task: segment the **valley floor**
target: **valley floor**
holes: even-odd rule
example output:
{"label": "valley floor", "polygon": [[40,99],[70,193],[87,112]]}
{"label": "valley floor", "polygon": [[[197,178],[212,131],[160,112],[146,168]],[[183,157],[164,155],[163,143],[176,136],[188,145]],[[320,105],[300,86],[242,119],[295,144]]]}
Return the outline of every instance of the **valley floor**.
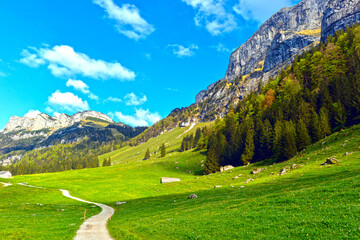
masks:
{"label": "valley floor", "polygon": [[[110,234],[115,239],[305,239],[360,239],[360,224],[358,220],[360,213],[360,126],[355,126],[337,133],[299,153],[295,158],[283,163],[262,162],[245,167],[239,167],[225,172],[202,176],[203,165],[206,157],[203,152],[194,150],[185,152],[179,152],[181,138],[175,138],[188,129],[179,128],[175,129],[136,147],[126,147],[101,157],[101,159],[111,156],[114,166],[57,173],[20,176],[15,177],[11,183],[26,182],[33,185],[56,189],[67,189],[77,197],[106,204],[115,208],[115,213],[108,223]],[[91,215],[98,213],[99,209],[62,197],[60,192],[55,190],[30,189],[15,185],[4,188],[0,184],[0,218],[5,227],[0,229],[0,236],[5,236],[9,239],[24,239],[28,234],[33,239],[70,239],[80,226],[85,208],[89,210]],[[182,182],[164,184],[160,184],[160,177],[180,177]],[[166,143],[168,152],[166,158],[160,158],[157,149],[162,143]],[[337,165],[320,165],[333,155],[340,161]],[[141,160],[147,148],[151,149],[153,154],[151,159],[146,161]],[[265,168],[261,173],[254,175],[250,172],[255,168]],[[125,205],[115,206],[115,201],[126,201]],[[189,194],[196,194],[198,198],[188,200]],[[282,168],[286,168],[286,174],[279,176]],[[43,203],[43,209],[35,203]],[[65,212],[56,212],[64,207]],[[196,127],[188,132],[195,132]]]}

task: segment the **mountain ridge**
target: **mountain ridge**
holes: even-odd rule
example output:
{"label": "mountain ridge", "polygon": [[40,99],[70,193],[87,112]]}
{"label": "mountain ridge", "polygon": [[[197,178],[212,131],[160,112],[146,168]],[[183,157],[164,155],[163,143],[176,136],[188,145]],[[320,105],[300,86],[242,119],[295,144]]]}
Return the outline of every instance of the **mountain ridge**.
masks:
{"label": "mountain ridge", "polygon": [[110,123],[115,123],[110,117],[105,114],[99,112],[93,111],[85,111],[81,112],[78,112],[70,116],[70,115],[63,113],[57,116],[52,117],[46,113],[42,113],[38,114],[35,118],[28,117],[24,117],[12,116],[7,124],[1,133],[8,133],[14,131],[24,130],[31,131],[35,131],[43,129],[49,129],[56,130],[61,128],[68,127],[76,123],[84,120],[89,117],[93,117]]}

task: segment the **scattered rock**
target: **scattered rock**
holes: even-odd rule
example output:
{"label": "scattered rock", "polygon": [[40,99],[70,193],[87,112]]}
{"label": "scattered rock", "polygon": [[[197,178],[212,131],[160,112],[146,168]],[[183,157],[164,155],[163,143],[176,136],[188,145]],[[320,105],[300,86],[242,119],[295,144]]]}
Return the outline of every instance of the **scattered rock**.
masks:
{"label": "scattered rock", "polygon": [[191,194],[189,197],[189,199],[194,199],[199,197],[195,194]]}
{"label": "scattered rock", "polygon": [[339,163],[339,161],[333,157],[329,158],[325,161],[327,162],[322,163],[321,165],[331,164],[335,164]]}
{"label": "scattered rock", "polygon": [[254,170],[250,173],[253,174],[257,174],[265,170],[265,168],[254,168]]}
{"label": "scattered rock", "polygon": [[251,178],[249,180],[248,178],[245,182],[245,184],[248,184],[249,182],[255,180]]}
{"label": "scattered rock", "polygon": [[294,163],[291,167],[291,169],[295,169],[297,165],[295,164]]}
{"label": "scattered rock", "polygon": [[225,165],[227,166],[220,167],[220,172],[222,172],[232,169],[233,169],[235,168],[231,165]]}
{"label": "scattered rock", "polygon": [[280,171],[280,176],[281,176],[287,173],[287,172],[286,168],[282,168]]}
{"label": "scattered rock", "polygon": [[239,176],[236,176],[232,179],[234,180],[239,178]]}
{"label": "scattered rock", "polygon": [[221,188],[223,186],[219,185],[215,185],[214,188]]}
{"label": "scattered rock", "polygon": [[127,203],[125,202],[116,202],[115,206],[116,205],[117,206]]}
{"label": "scattered rock", "polygon": [[160,182],[161,184],[166,183],[176,182],[180,182],[180,178],[172,178],[162,177]]}
{"label": "scattered rock", "polygon": [[352,152],[347,152],[343,155],[345,156],[352,155],[354,153]]}
{"label": "scattered rock", "polygon": [[240,186],[239,188],[244,188],[244,186]]}
{"label": "scattered rock", "polygon": [[175,164],[178,164],[178,162],[175,162]]}
{"label": "scattered rock", "polygon": [[344,147],[348,144],[344,143],[343,146]]}

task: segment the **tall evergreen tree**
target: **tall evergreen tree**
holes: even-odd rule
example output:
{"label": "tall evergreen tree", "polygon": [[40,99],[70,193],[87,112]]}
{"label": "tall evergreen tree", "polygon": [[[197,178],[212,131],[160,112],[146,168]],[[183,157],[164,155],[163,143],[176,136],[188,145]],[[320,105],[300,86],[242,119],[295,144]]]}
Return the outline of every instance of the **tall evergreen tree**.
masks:
{"label": "tall evergreen tree", "polygon": [[297,123],[296,127],[297,139],[297,149],[300,151],[304,149],[305,149],[305,147],[311,144],[311,138],[309,134],[309,132],[305,124],[301,118]]}
{"label": "tall evergreen tree", "polygon": [[150,159],[151,156],[149,148],[148,147],[144,157],[144,160],[146,160]]}
{"label": "tall evergreen tree", "polygon": [[165,157],[166,153],[166,148],[165,144],[162,144],[161,147],[161,157]]}

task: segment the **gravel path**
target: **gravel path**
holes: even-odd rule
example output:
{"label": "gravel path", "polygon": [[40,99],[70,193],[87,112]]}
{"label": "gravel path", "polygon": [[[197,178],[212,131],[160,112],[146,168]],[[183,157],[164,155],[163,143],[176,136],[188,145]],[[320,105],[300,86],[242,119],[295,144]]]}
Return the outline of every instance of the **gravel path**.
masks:
{"label": "gravel path", "polygon": [[77,232],[77,234],[74,240],[112,240],[112,239],[106,227],[108,219],[113,215],[114,209],[108,206],[103,204],[86,201],[82,199],[71,196],[67,190],[60,190],[64,196],[79,201],[96,205],[102,208],[101,213],[90,218],[85,221]]}
{"label": "gravel path", "polygon": [[[59,189],[64,196],[81,202],[92,204],[99,206],[103,210],[97,215],[93,216],[85,221],[81,226],[76,235],[74,240],[113,240],[110,235],[106,227],[108,219],[110,219],[114,212],[114,209],[106,205],[98,203],[91,202],[78,198],[71,196],[67,190]],[[38,187],[19,183],[19,185],[36,188],[42,188]]]}

